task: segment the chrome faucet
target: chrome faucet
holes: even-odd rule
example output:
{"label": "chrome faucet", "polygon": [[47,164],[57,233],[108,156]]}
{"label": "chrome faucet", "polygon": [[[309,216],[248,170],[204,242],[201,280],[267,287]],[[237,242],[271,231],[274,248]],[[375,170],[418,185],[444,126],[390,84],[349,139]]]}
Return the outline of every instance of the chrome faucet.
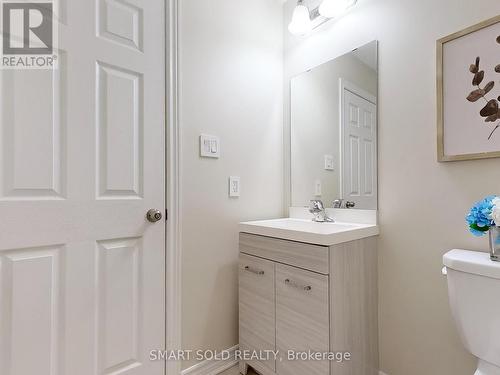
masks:
{"label": "chrome faucet", "polygon": [[342,208],[343,204],[343,199],[337,199],[333,201],[333,208]]}
{"label": "chrome faucet", "polygon": [[355,206],[355,202],[349,201],[345,201],[342,199],[335,199],[333,203],[333,208],[348,208],[346,209],[354,208]]}
{"label": "chrome faucet", "polygon": [[311,200],[309,211],[311,213],[314,215],[313,221],[318,222],[334,222],[334,219],[328,216],[325,209],[322,201],[320,200]]}

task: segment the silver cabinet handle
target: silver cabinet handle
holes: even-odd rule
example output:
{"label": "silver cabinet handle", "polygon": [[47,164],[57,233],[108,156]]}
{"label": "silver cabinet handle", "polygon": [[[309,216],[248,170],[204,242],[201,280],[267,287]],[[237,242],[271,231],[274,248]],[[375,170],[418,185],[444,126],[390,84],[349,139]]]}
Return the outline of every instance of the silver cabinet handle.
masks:
{"label": "silver cabinet handle", "polygon": [[259,275],[263,275],[266,273],[262,270],[253,269],[249,266],[245,266],[244,269],[245,271],[253,273]]}
{"label": "silver cabinet handle", "polygon": [[308,291],[312,290],[312,286],[307,285],[305,286],[301,286],[297,284],[289,279],[285,279],[285,284],[295,288],[302,289],[305,291]]}

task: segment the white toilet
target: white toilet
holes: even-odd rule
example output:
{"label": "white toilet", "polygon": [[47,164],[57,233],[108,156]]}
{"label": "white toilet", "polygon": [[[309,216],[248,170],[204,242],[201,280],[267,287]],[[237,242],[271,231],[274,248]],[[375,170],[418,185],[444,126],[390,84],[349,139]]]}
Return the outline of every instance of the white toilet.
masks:
{"label": "white toilet", "polygon": [[488,253],[460,250],[452,250],[444,255],[443,260],[444,266],[443,273],[447,274],[449,298],[452,312],[464,346],[474,355],[479,358],[478,368],[474,375],[500,375],[500,262],[491,261]]}

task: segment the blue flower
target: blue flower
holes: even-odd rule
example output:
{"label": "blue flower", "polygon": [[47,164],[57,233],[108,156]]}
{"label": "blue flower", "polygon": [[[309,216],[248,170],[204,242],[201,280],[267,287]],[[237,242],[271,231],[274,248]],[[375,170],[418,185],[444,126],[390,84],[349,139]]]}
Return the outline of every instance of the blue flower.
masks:
{"label": "blue flower", "polygon": [[473,235],[478,236],[483,236],[489,229],[494,224],[491,218],[492,208],[493,210],[493,205],[492,201],[496,196],[489,196],[484,199],[476,203],[471,209],[469,213],[466,217],[466,220],[469,226],[469,229]]}

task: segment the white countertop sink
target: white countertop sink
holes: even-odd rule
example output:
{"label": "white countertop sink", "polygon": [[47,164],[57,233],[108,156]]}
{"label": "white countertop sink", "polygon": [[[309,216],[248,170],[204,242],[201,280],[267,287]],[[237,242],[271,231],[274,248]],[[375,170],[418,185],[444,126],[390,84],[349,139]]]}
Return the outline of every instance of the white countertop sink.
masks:
{"label": "white countertop sink", "polygon": [[377,235],[379,234],[379,229],[377,225],[369,224],[345,223],[341,222],[329,223],[318,223],[311,220],[288,218],[258,221],[244,222],[240,223],[239,228],[240,232],[265,236],[306,243],[328,246],[364,238]]}

